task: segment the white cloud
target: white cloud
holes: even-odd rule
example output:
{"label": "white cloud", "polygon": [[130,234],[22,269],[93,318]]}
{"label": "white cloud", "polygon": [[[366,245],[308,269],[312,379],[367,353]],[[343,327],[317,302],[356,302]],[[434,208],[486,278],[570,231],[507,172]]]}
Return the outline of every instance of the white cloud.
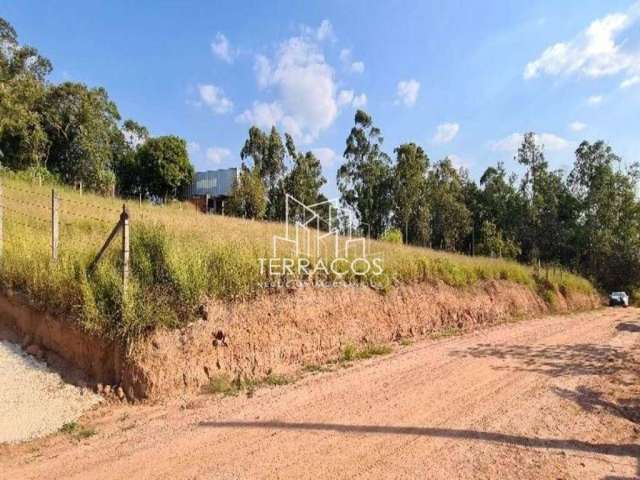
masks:
{"label": "white cloud", "polygon": [[[544,146],[546,150],[553,151],[563,150],[569,146],[570,142],[563,138],[551,133],[535,134],[535,140],[537,144]],[[524,136],[522,133],[513,133],[500,140],[491,143],[490,148],[495,151],[515,152],[522,143]]]}
{"label": "white cloud", "polygon": [[222,89],[212,84],[205,84],[201,85],[198,85],[198,90],[201,101],[216,113],[223,114],[232,110],[233,106],[233,102],[225,96]]}
{"label": "white cloud", "polygon": [[352,50],[344,48],[346,49],[341,49],[339,56],[340,61],[344,63],[349,63],[351,60],[351,51]]}
{"label": "white cloud", "polygon": [[363,73],[365,69],[365,65],[363,61],[352,61],[352,53],[350,49],[342,49],[339,54],[339,58],[341,62],[344,66],[349,72],[359,74]]}
{"label": "white cloud", "polygon": [[351,104],[354,98],[354,91],[352,90],[342,90],[338,93],[337,102],[339,106],[341,106]]}
{"label": "white cloud", "polygon": [[254,71],[256,72],[257,83],[260,88],[265,88],[269,84],[272,73],[272,69],[271,64],[268,58],[263,55],[257,55],[254,67]]}
{"label": "white cloud", "polygon": [[601,104],[603,100],[603,96],[599,95],[595,95],[587,98],[587,103],[592,106],[595,106]]}
{"label": "white cloud", "polygon": [[586,124],[579,121],[575,121],[570,124],[569,123],[569,127],[572,131],[576,132],[579,132],[585,129],[587,126]]}
{"label": "white cloud", "polygon": [[196,154],[200,153],[201,149],[200,145],[198,142],[192,141],[187,144],[187,149],[189,154],[192,156]]}
{"label": "white cloud", "polygon": [[356,73],[359,74],[363,73],[365,69],[365,65],[364,62],[360,61],[356,61],[352,63],[350,68],[352,73]]}
{"label": "white cloud", "polygon": [[236,117],[236,121],[258,126],[260,128],[265,129],[269,129],[273,126],[277,125],[282,119],[284,115],[280,104],[276,102],[271,103],[259,102],[254,102],[252,109],[246,110]]}
{"label": "white cloud", "polygon": [[621,82],[620,87],[623,88],[628,88],[632,86],[640,83],[640,75],[635,75],[635,76],[628,78]]}
{"label": "white cloud", "polygon": [[316,31],[316,38],[320,41],[327,39],[333,39],[334,37],[333,29],[332,25],[328,19],[324,19]]}
{"label": "white cloud", "polygon": [[360,95],[356,95],[353,100],[352,104],[354,108],[358,109],[359,108],[363,108],[367,103],[367,97],[365,93],[361,93]]}
{"label": "white cloud", "polygon": [[628,45],[623,41],[618,43],[616,37],[636,23],[640,15],[640,3],[637,3],[624,13],[613,13],[592,22],[587,29],[570,41],[557,43],[549,47],[535,60],[526,65],[523,75],[525,79],[530,79],[544,73],[552,76],[578,74],[593,78],[621,73],[630,75],[640,70],[640,52],[629,50]]}
{"label": "white cloud", "polygon": [[408,107],[412,107],[416,103],[420,87],[420,82],[414,79],[403,81],[398,82],[397,87],[396,98],[397,96],[396,104],[402,103]]}
{"label": "white cloud", "polygon": [[317,157],[323,167],[327,168],[333,166],[338,156],[335,151],[330,148],[324,147],[316,148],[312,150],[313,154]]}
{"label": "white cloud", "polygon": [[215,164],[220,164],[224,159],[228,158],[231,154],[230,150],[226,148],[218,147],[211,147],[207,149],[206,154],[206,158]]}
{"label": "white cloud", "polygon": [[353,90],[341,90],[338,94],[337,99],[337,103],[339,107],[347,105],[351,105],[355,108],[361,108],[365,106],[367,102],[367,98],[366,94],[362,93],[359,95],[355,95]]}
{"label": "white cloud", "polygon": [[331,25],[328,21],[322,23],[317,29],[305,28],[302,35],[289,38],[281,43],[273,56],[257,55],[255,62],[254,69],[258,86],[273,96],[270,101],[255,101],[253,106],[236,117],[237,121],[251,123],[264,127],[275,125],[280,125],[298,141],[304,143],[315,141],[321,132],[333,124],[341,107],[349,105],[355,101],[362,102],[365,96],[356,96],[353,90],[342,90],[338,92],[334,69],[327,62],[318,42],[333,36]]}
{"label": "white cloud", "polygon": [[331,22],[327,19],[323,19],[317,28],[311,27],[307,25],[302,25],[301,28],[302,35],[315,41],[320,42],[327,40],[335,41],[335,36]]}
{"label": "white cloud", "polygon": [[211,44],[211,49],[213,54],[222,60],[228,63],[232,63],[234,54],[232,50],[228,40],[224,34],[217,32],[215,40]]}
{"label": "white cloud", "polygon": [[453,140],[459,131],[459,124],[455,123],[444,123],[437,126],[436,132],[433,138],[433,142],[440,144],[449,142]]}
{"label": "white cloud", "polygon": [[545,148],[551,151],[555,151],[562,150],[568,147],[570,143],[565,139],[554,134],[550,133],[543,133],[536,136],[536,141],[541,144],[545,146]]}
{"label": "white cloud", "polygon": [[463,168],[465,169],[469,169],[470,167],[470,162],[467,160],[462,158],[457,155],[453,154],[450,154],[446,156],[451,160],[451,162],[454,167],[455,168],[459,170]]}
{"label": "white cloud", "polygon": [[520,133],[514,133],[497,141],[491,142],[490,146],[492,150],[497,151],[505,151],[512,152],[516,150],[521,144],[524,136]]}

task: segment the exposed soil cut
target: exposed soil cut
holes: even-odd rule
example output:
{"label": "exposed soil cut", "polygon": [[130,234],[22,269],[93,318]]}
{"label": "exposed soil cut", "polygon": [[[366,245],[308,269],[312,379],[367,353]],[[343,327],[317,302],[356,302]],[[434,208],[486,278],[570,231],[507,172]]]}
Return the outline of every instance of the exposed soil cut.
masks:
{"label": "exposed soil cut", "polygon": [[[16,298],[0,297],[0,324],[17,332],[18,342],[26,339],[42,348],[47,359],[61,359],[85,372],[93,383],[120,385],[129,398],[159,399],[186,391],[196,392],[218,373],[257,378],[276,372],[284,373],[337,358],[344,346],[385,343],[401,339],[457,333],[549,312],[551,308],[534,292],[525,286],[501,281],[489,281],[474,287],[454,288],[441,284],[421,284],[400,286],[385,294],[363,288],[319,289],[309,288],[263,296],[247,302],[210,302],[205,319],[181,329],[169,331],[159,330],[136,342],[128,354],[117,344],[84,333],[70,323],[30,309]],[[558,292],[554,302],[554,311],[572,311],[594,308],[599,302],[598,297],[577,294],[567,297]]]}
{"label": "exposed soil cut", "polygon": [[[208,307],[207,319],[180,330],[155,332],[147,341],[138,345],[123,376],[124,383],[134,387],[136,396],[158,398],[170,391],[196,391],[214,375],[224,371],[234,376],[260,377],[273,373],[286,373],[310,364],[319,364],[338,357],[346,344],[356,345],[386,343],[404,338],[417,338],[470,331],[476,328],[539,315],[550,311],[549,306],[535,293],[524,286],[507,282],[491,281],[472,288],[455,288],[440,284],[435,285],[419,284],[399,287],[384,295],[370,289],[358,288],[332,289],[302,289],[282,294],[265,295],[253,301],[232,303],[212,302]],[[553,309],[560,312],[592,309],[601,302],[596,296],[576,295],[567,298],[558,292]]]}

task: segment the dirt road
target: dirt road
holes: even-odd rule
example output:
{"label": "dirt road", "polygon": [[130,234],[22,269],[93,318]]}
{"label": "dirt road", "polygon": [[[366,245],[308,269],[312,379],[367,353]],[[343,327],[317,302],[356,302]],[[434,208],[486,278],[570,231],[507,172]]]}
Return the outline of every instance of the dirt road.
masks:
{"label": "dirt road", "polygon": [[605,479],[638,478],[640,453],[640,351],[640,310],[604,309],[596,312],[519,322],[464,336],[397,347],[394,353],[326,373],[310,374],[293,385],[260,389],[251,397],[218,398],[204,395],[170,402],[164,405],[101,407],[83,420],[97,430],[97,435],[79,442],[61,434],[34,443],[0,448],[0,478],[89,478],[96,479],[199,478],[223,479],[250,478],[431,478]]}

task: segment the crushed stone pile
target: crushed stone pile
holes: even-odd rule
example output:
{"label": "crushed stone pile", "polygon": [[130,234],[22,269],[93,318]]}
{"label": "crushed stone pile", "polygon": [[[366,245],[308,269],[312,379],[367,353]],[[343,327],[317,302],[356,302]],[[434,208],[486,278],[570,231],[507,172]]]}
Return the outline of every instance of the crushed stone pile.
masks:
{"label": "crushed stone pile", "polygon": [[66,423],[76,420],[81,414],[101,401],[101,397],[88,389],[75,386],[64,382],[60,375],[32,356],[24,352],[18,345],[5,341],[0,341],[0,442],[16,442],[28,440],[47,435],[58,430]]}

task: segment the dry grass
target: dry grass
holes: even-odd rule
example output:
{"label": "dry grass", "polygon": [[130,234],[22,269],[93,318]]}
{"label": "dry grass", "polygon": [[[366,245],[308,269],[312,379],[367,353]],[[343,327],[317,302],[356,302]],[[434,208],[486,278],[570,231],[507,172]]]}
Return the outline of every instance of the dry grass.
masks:
{"label": "dry grass", "polygon": [[[131,285],[123,308],[118,240],[108,251],[104,260],[93,274],[87,274],[87,267],[117,221],[122,208],[122,200],[79,193],[70,188],[55,186],[60,198],[60,254],[58,262],[52,262],[50,252],[50,221],[51,187],[37,185],[5,174],[2,179],[4,214],[4,246],[0,279],[4,288],[23,292],[35,304],[50,311],[68,314],[87,330],[112,337],[132,338],[158,326],[176,327],[196,317],[200,305],[209,298],[234,299],[258,295],[268,279],[261,274],[258,259],[271,257],[272,235],[285,233],[283,225],[214,215],[202,215],[189,203],[176,203],[166,206],[128,202],[131,227]],[[562,289],[566,291],[592,291],[592,286],[584,278],[558,271],[542,282],[529,267],[510,261],[453,254],[383,242],[371,242],[370,249],[384,258],[384,275],[378,278],[383,291],[401,283],[436,281],[459,287],[470,285],[482,280],[503,279],[526,285],[533,289]],[[353,275],[343,280],[355,283],[365,283],[372,278]]]}

